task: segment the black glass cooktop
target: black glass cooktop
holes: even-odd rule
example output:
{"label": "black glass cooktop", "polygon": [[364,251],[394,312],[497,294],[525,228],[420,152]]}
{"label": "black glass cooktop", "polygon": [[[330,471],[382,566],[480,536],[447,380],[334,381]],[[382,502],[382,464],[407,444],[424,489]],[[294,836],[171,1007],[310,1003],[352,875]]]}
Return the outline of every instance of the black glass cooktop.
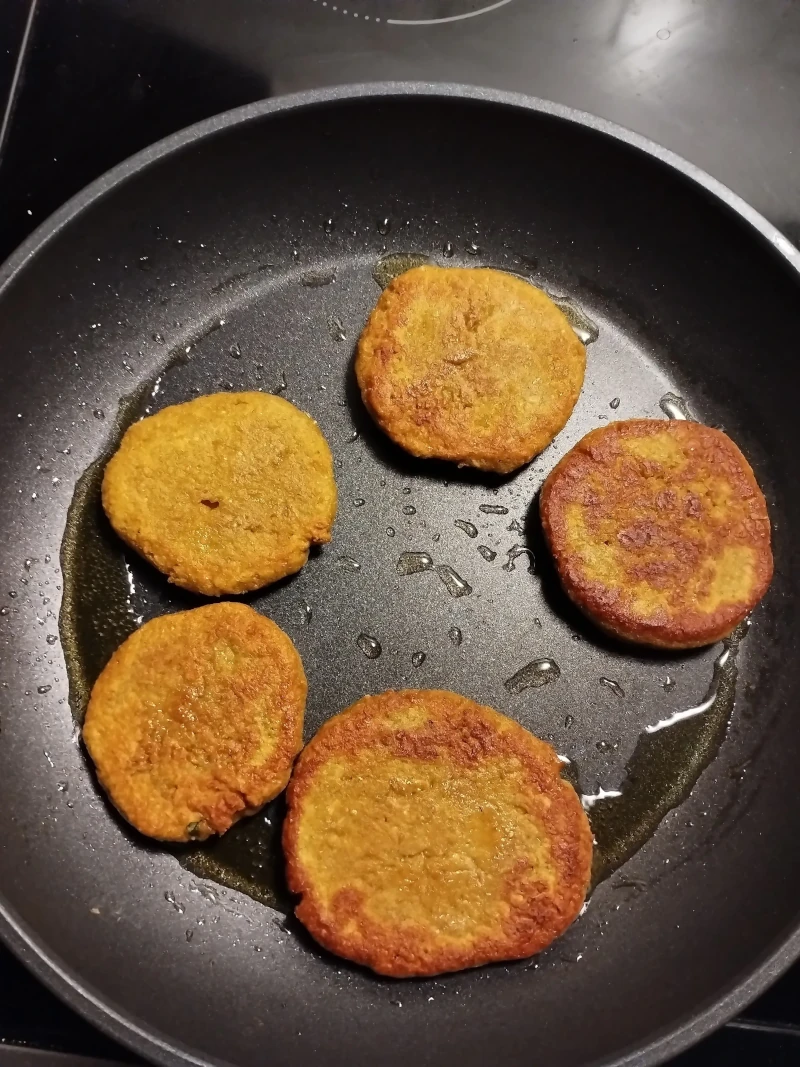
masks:
{"label": "black glass cooktop", "polygon": [[[800,5],[790,0],[326,0],[4,0],[0,4],[0,260],[67,198],[106,169],[158,138],[209,115],[270,95],[336,83],[394,79],[465,82],[530,93],[600,114],[648,135],[695,162],[735,190],[800,244]],[[74,1064],[80,1055],[133,1062],[134,1058],[61,1005],[5,951],[0,949],[0,1061]],[[796,968],[739,1018],[674,1063],[679,1067],[738,1065],[769,1067],[800,1064],[800,968]]]}

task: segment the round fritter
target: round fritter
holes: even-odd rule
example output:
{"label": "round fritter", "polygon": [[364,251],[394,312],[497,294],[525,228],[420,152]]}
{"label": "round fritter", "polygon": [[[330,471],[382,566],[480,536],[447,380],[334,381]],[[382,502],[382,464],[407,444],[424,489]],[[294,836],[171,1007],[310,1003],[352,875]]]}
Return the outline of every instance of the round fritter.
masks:
{"label": "round fritter", "polygon": [[495,961],[526,957],[542,949],[567,928],[581,908],[589,884],[593,837],[575,790],[561,778],[557,753],[506,716],[449,691],[408,690],[365,697],[323,725],[298,759],[287,793],[288,811],[283,833],[289,889],[302,896],[295,913],[323,947],[391,977],[431,975]]}
{"label": "round fritter", "polygon": [[528,282],[498,270],[419,266],[400,275],[386,287],[361,335],[354,367],[365,404],[385,433],[415,456],[444,459],[489,471],[508,473],[533,459],[565,425],[579,396],[585,374],[585,350],[564,315],[544,293]]}
{"label": "round fritter", "polygon": [[722,431],[692,422],[641,419],[613,423],[588,433],[555,467],[542,488],[540,506],[542,524],[562,583],[569,597],[604,630],[624,639],[654,646],[677,649],[703,646],[727,636],[761,599],[770,584],[773,568],[767,507],[750,465],[735,444]]}
{"label": "round fritter", "polygon": [[143,625],[120,646],[94,684],[82,734],[102,784],[119,812],[142,833],[166,841],[200,840],[224,832],[241,817],[252,814],[286,787],[294,758],[302,746],[302,729],[307,685],[300,657],[290,639],[278,626],[246,605],[226,602],[159,617]]}
{"label": "round fritter", "polygon": [[336,490],[330,449],[314,420],[283,398],[258,392],[213,394],[167,408],[130,426],[106,468],[102,488],[103,506],[116,532],[177,585],[207,595],[237,594],[253,590],[298,571],[306,563],[310,545],[329,542],[336,509]]}

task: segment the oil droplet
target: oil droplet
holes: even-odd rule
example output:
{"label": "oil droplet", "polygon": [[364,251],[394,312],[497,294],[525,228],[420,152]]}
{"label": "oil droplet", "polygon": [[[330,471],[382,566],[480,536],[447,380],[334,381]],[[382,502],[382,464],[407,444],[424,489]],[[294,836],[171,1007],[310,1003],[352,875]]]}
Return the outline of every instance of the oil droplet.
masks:
{"label": "oil droplet", "polygon": [[442,253],[445,258],[452,258],[454,251],[452,243],[450,241],[446,241],[442,249]]}
{"label": "oil droplet", "polygon": [[528,571],[532,573],[535,571],[535,561],[534,556],[531,550],[520,545],[514,545],[507,553],[507,561],[503,566],[503,571],[511,572],[516,569],[515,561],[522,555],[527,555],[529,558],[528,567]]}
{"label": "oil droplet", "polygon": [[330,284],[336,279],[336,267],[326,269],[310,270],[301,274],[300,279],[301,284],[305,287],[312,288],[320,288]]}
{"label": "oil droplet", "polygon": [[373,269],[373,278],[381,288],[386,288],[392,280],[408,270],[429,262],[430,256],[417,253],[391,253],[378,260]]}
{"label": "oil droplet", "polygon": [[56,788],[58,792],[63,793],[67,792],[69,788],[69,785],[67,781],[59,781]]}
{"label": "oil droplet", "polygon": [[425,661],[427,657],[425,651],[417,651],[411,656],[412,665],[416,668],[420,667]]}
{"label": "oil droplet", "polygon": [[390,526],[386,528],[386,532],[387,536],[392,538],[394,537],[396,532],[394,528]]}
{"label": "oil droplet", "polygon": [[359,508],[365,505],[366,502],[364,498],[355,498],[353,501],[353,505],[355,508]]}
{"label": "oil droplet", "polygon": [[404,515],[411,516],[415,514],[417,509],[411,504],[403,506],[402,511]]}
{"label": "oil droplet", "polygon": [[0,616],[6,616],[10,613],[8,607],[4,607],[0,609]]}
{"label": "oil droplet", "polygon": [[194,935],[194,931],[188,928],[185,932],[185,938],[187,942],[191,942]]}
{"label": "oil droplet", "polygon": [[[48,634],[46,637],[46,642],[49,646],[55,644],[57,640],[57,636],[54,634]],[[6,610],[8,609],[3,609]]]}
{"label": "oil droplet", "polygon": [[581,801],[584,810],[589,811],[599,802],[607,799],[618,798],[622,796],[621,790],[606,790],[599,786],[597,793],[591,794],[582,794]]}
{"label": "oil droplet", "polygon": [[550,296],[553,301],[563,313],[581,342],[585,345],[595,342],[599,336],[599,328],[595,322],[589,318],[577,304],[569,298]]}
{"label": "oil droplet", "polygon": [[517,519],[513,519],[509,526],[506,528],[510,532],[515,532],[521,534],[525,532],[524,527],[521,522]]}
{"label": "oil droplet", "polygon": [[359,430],[354,430],[347,441],[351,443],[359,439],[360,435]]}
{"label": "oil droplet", "polygon": [[625,698],[625,692],[619,683],[606,677],[601,677],[599,680],[600,685],[604,686],[613,692],[618,698]]}
{"label": "oil droplet", "polygon": [[354,571],[359,571],[361,568],[361,564],[353,558],[349,556],[343,556],[338,559],[337,563],[342,569],[346,569]]}
{"label": "oil droplet", "polygon": [[412,491],[410,486],[405,486],[407,487],[403,487],[402,491],[403,495],[410,495]]}
{"label": "oil droplet", "polygon": [[671,35],[671,31],[665,27],[658,30],[656,35],[658,39],[664,41],[669,39]]}
{"label": "oil droplet", "polygon": [[433,559],[428,553],[422,552],[413,552],[409,551],[401,554],[397,561],[396,568],[398,574],[405,576],[428,571],[433,569]]}
{"label": "oil droplet", "polygon": [[472,588],[453,568],[448,565],[438,565],[435,570],[451,596],[456,598],[472,594]]}
{"label": "oil droplet", "polygon": [[611,400],[609,405],[611,409],[615,410],[619,408],[621,401],[619,397],[616,397]]}
{"label": "oil droplet", "polygon": [[94,409],[93,414],[96,419],[101,420],[105,418],[105,413],[103,409]]}
{"label": "oil droplet", "polygon": [[469,255],[476,256],[480,251],[479,247],[473,240],[466,245],[466,250]]}
{"label": "oil droplet", "polygon": [[335,228],[335,223],[333,218],[328,218],[324,223],[323,229],[325,234],[328,235],[332,234]]}
{"label": "oil droplet", "polygon": [[165,340],[164,336],[160,332],[152,333],[152,340],[159,344],[164,344]]}
{"label": "oil droplet", "polygon": [[683,398],[668,391],[660,400],[659,405],[662,411],[672,420],[690,420],[691,417],[687,407],[686,402]]}
{"label": "oil droplet", "polygon": [[328,321],[328,328],[331,338],[337,342],[342,342],[346,340],[346,335],[340,318],[336,316],[332,316]]}
{"label": "oil droplet", "polygon": [[598,740],[595,745],[596,749],[601,752],[606,752],[615,751],[619,745],[619,741],[615,742],[604,740]]}
{"label": "oil droplet", "polygon": [[279,394],[285,391],[287,387],[287,383],[285,374],[282,370],[279,382],[275,389],[273,391],[273,395]]}
{"label": "oil droplet", "polygon": [[497,553],[487,546],[485,545],[477,545],[477,550],[484,560],[491,562],[495,560]]}
{"label": "oil droplet", "polygon": [[230,346],[229,350],[229,354],[232,358],[236,359],[240,359],[242,355],[242,351],[240,345],[235,342]]}
{"label": "oil droplet", "polygon": [[501,505],[481,504],[479,507],[479,511],[485,514],[502,515],[508,514],[508,508]]}
{"label": "oil droplet", "polygon": [[391,222],[388,217],[378,222],[377,229],[380,234],[384,236],[390,232],[391,228]]}
{"label": "oil droplet", "polygon": [[49,685],[42,685],[37,688],[37,694],[43,695],[51,691],[52,686],[48,684]]}
{"label": "oil droplet", "polygon": [[313,608],[309,603],[304,601],[301,606],[301,610],[303,617],[306,626],[310,625],[313,615]]}
{"label": "oil droplet", "polygon": [[676,681],[671,676],[667,675],[663,682],[661,684],[665,692],[670,692],[674,689],[676,685]]}
{"label": "oil droplet", "polygon": [[564,721],[564,727],[568,729],[572,727],[575,720],[573,715],[567,714]]}
{"label": "oil droplet", "polygon": [[185,911],[185,906],[176,900],[174,896],[169,890],[164,893],[164,898],[179,914],[183,914]]}
{"label": "oil droplet", "polygon": [[459,519],[454,521],[454,525],[463,531],[471,538],[477,537],[478,533],[477,527],[469,521]]}
{"label": "oil droplet", "polygon": [[560,676],[561,672],[556,662],[547,656],[532,661],[522,668],[503,684],[508,692],[515,695],[529,688],[539,688],[556,681]]}
{"label": "oil droplet", "polygon": [[463,640],[463,636],[462,632],[459,628],[454,626],[448,631],[448,635],[452,643],[457,647],[461,645]]}
{"label": "oil droplet", "polygon": [[375,638],[363,632],[358,635],[356,642],[357,646],[368,659],[375,659],[379,658],[382,652],[382,647],[379,641]]}

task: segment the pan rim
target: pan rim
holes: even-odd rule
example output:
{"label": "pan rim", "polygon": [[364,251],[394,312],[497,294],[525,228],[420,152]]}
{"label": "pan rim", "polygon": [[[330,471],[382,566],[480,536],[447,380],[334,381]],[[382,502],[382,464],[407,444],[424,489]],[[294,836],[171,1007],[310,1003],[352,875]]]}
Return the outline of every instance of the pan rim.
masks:
{"label": "pan rim", "polygon": [[[41,223],[0,267],[0,298],[25,267],[61,230],[102,197],[161,159],[226,129],[257,121],[269,115],[358,99],[426,97],[476,101],[540,113],[592,129],[648,155],[693,181],[754,229],[800,278],[800,252],[776,227],[729,188],[698,167],[646,137],[613,122],[584,111],[525,94],[452,83],[389,81],[319,88],[258,101],[219,114],[185,128],[139,151],[92,182]],[[167,1067],[220,1065],[223,1061],[199,1055],[139,1023],[77,977],[17,917],[0,892],[0,939],[33,973],[65,1003],[105,1033],[137,1053]],[[765,950],[760,963],[717,998],[649,1040],[593,1063],[590,1067],[654,1067],[690,1047],[739,1013],[800,957],[800,917],[787,933]]]}

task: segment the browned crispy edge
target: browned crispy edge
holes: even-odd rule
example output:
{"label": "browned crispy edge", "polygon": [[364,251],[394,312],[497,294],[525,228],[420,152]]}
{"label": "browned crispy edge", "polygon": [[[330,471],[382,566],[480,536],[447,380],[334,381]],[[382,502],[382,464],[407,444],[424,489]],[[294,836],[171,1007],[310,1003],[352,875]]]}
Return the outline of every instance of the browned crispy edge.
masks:
{"label": "browned crispy edge", "polygon": [[[625,641],[668,649],[689,649],[713,643],[727,636],[761,600],[769,587],[773,574],[773,560],[770,542],[770,526],[766,502],[750,465],[736,444],[720,430],[689,421],[650,419],[633,419],[614,423],[590,431],[562,458],[549,474],[541,490],[539,506],[543,530],[563,588],[572,601],[603,631]],[[753,544],[757,558],[754,589],[747,602],[720,608],[712,613],[686,611],[679,616],[665,614],[650,620],[643,620],[617,601],[607,588],[586,578],[577,560],[563,547],[566,535],[566,507],[574,497],[570,478],[579,473],[580,467],[596,460],[616,439],[663,433],[705,436],[724,446],[736,462],[736,487],[753,493],[753,518],[763,533],[762,541]]]}
{"label": "browned crispy edge", "polygon": [[[287,814],[283,829],[283,844],[287,865],[287,882],[291,891],[302,896],[294,912],[316,940],[330,951],[392,977],[425,976],[472,967],[495,961],[527,957],[541,950],[562,934],[580,912],[589,885],[593,843],[589,823],[573,788],[560,777],[560,763],[553,749],[501,714],[452,692],[402,690],[365,697],[324,724],[297,760],[287,792]],[[559,880],[559,897],[553,897],[543,886],[540,894],[513,909],[502,936],[486,938],[467,947],[441,946],[429,952],[429,937],[422,953],[412,928],[394,932],[364,917],[358,892],[351,888],[340,892],[330,916],[315,895],[313,879],[298,858],[298,839],[304,798],[318,769],[332,753],[355,753],[377,746],[390,749],[394,755],[417,760],[434,760],[443,748],[451,760],[475,767],[486,756],[513,754],[523,759],[535,788],[551,797],[552,803],[544,819]],[[382,730],[381,721],[385,714],[422,697],[431,713],[426,732]],[[343,922],[354,914],[359,916],[359,934],[344,933]],[[498,733],[496,723],[513,723],[507,732]],[[508,878],[508,896],[515,892],[514,875]]]}

